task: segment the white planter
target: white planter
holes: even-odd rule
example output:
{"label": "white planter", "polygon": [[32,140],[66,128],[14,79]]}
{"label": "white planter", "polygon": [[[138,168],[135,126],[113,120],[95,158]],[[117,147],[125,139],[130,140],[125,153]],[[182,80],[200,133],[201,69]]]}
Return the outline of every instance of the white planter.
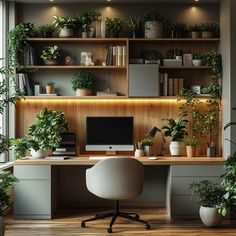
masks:
{"label": "white planter", "polygon": [[76,96],[90,96],[92,94],[92,90],[90,89],[77,89],[76,92]]}
{"label": "white planter", "polygon": [[171,156],[183,156],[185,151],[185,146],[183,142],[176,141],[172,141],[170,144],[170,148],[169,146],[170,150]]}
{"label": "white planter", "polygon": [[4,236],[5,234],[5,225],[3,216],[0,216],[0,236]]}
{"label": "white planter", "polygon": [[223,217],[218,214],[218,209],[215,207],[207,207],[201,206],[199,210],[200,217],[205,226],[210,227],[214,227],[218,226],[221,222]]}
{"label": "white planter", "polygon": [[162,38],[163,34],[163,26],[161,22],[155,21],[148,21],[146,22],[145,23],[145,38],[150,38],[148,39],[155,38]]}
{"label": "white planter", "polygon": [[44,157],[52,155],[52,151],[51,149],[46,151],[42,151],[42,150],[35,151],[35,150],[31,148],[30,150],[31,158],[33,159],[37,159],[44,158]]}
{"label": "white planter", "polygon": [[62,29],[60,29],[59,33],[59,37],[66,38],[74,36],[74,33],[72,29],[64,28]]}
{"label": "white planter", "polygon": [[152,152],[152,147],[150,146],[144,146],[144,155],[148,157],[152,155],[151,150]]}
{"label": "white planter", "polygon": [[136,149],[135,152],[135,157],[143,157],[144,155],[144,151],[141,149]]}
{"label": "white planter", "polygon": [[201,66],[202,64],[202,60],[198,59],[194,59],[196,60],[192,60],[193,66]]}

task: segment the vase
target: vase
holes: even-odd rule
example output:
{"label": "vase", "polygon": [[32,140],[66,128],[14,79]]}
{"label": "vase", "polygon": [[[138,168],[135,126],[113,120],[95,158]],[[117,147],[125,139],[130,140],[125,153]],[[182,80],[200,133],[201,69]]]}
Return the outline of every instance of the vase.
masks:
{"label": "vase", "polygon": [[145,38],[151,39],[154,38],[162,38],[163,32],[163,26],[161,22],[155,21],[149,21],[145,22]]}
{"label": "vase", "polygon": [[62,29],[60,29],[59,33],[59,37],[64,38],[73,37],[74,35],[74,33],[72,29],[64,28]]}
{"label": "vase", "polygon": [[92,90],[90,89],[77,89],[76,92],[76,96],[90,96],[92,94]]}
{"label": "vase", "polygon": [[170,144],[170,148],[169,146],[170,150],[171,156],[183,156],[184,154],[184,143],[179,141],[172,141]]}
{"label": "vase", "polygon": [[205,226],[210,227],[214,227],[218,226],[221,222],[222,221],[222,217],[218,214],[218,209],[215,207],[207,207],[201,206],[199,210],[199,214],[202,221]]}
{"label": "vase", "polygon": [[36,151],[32,148],[30,149],[31,159],[37,159],[44,158],[44,157],[52,155],[52,149],[46,151],[38,150]]}
{"label": "vase", "polygon": [[5,234],[5,224],[3,216],[0,216],[0,236],[4,236]]}

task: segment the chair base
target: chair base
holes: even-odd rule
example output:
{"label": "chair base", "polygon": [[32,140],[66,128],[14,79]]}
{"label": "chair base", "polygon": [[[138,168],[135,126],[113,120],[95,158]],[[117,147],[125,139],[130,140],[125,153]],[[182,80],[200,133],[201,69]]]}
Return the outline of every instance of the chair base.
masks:
{"label": "chair base", "polygon": [[149,230],[150,228],[150,226],[147,221],[140,219],[138,214],[134,213],[121,212],[119,209],[119,201],[116,201],[115,204],[115,211],[109,212],[104,212],[96,214],[95,217],[90,218],[82,221],[81,223],[81,227],[85,227],[87,225],[84,223],[91,221],[93,221],[106,218],[108,217],[112,217],[111,221],[107,230],[108,233],[112,233],[112,227],[116,220],[118,216],[120,217],[134,221],[145,224],[145,229]]}

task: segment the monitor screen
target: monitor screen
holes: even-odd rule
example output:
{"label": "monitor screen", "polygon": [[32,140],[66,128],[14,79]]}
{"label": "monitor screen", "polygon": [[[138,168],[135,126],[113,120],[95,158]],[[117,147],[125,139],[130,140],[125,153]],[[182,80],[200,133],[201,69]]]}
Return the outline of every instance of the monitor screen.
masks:
{"label": "monitor screen", "polygon": [[133,150],[133,117],[87,117],[86,125],[87,141],[86,150]]}

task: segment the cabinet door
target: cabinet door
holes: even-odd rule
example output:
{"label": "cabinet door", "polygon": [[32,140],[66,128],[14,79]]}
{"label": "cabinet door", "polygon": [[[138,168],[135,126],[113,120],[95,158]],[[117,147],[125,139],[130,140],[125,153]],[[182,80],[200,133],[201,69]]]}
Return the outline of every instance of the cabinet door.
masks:
{"label": "cabinet door", "polygon": [[159,72],[158,68],[158,64],[130,64],[129,67],[129,97],[156,97],[160,96],[159,81],[158,72]]}

